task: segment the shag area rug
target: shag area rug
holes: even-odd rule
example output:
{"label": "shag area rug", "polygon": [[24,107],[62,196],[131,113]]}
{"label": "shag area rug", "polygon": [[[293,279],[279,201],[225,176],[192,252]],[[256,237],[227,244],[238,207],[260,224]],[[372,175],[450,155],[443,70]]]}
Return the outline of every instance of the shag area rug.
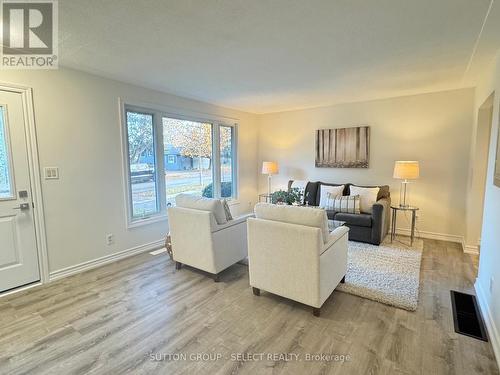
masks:
{"label": "shag area rug", "polygon": [[422,239],[416,239],[412,247],[396,240],[391,244],[388,236],[385,241],[379,246],[351,241],[348,244],[348,267],[345,283],[338,286],[336,290],[348,293],[373,300],[407,310],[412,311],[416,310],[418,302],[421,258],[423,249],[423,243]]}

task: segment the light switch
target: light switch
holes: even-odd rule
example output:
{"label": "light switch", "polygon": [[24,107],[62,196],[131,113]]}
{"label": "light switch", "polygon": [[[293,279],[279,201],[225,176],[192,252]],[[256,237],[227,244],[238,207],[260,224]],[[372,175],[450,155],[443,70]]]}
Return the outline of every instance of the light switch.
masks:
{"label": "light switch", "polygon": [[48,180],[55,179],[59,179],[59,168],[57,167],[45,167],[44,170],[45,179]]}

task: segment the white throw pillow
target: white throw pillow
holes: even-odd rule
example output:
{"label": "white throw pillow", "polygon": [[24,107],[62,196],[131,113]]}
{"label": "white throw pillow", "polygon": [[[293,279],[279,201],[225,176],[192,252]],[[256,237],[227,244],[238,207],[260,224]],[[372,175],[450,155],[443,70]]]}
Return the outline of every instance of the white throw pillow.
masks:
{"label": "white throw pillow", "polygon": [[320,185],[320,198],[319,207],[322,208],[326,208],[328,199],[328,194],[329,192],[332,197],[342,196],[344,191],[345,185],[336,186]]}
{"label": "white throw pillow", "polygon": [[216,221],[218,225],[226,224],[227,222],[226,216],[223,205],[219,199],[206,198],[197,196],[190,194],[178,194],[175,198],[176,206],[186,208],[195,209],[203,211],[207,211],[212,212],[214,216]]}
{"label": "white throw pillow", "polygon": [[376,203],[378,194],[380,189],[379,187],[369,188],[355,186],[351,184],[350,189],[350,196],[356,195],[360,195],[360,209],[362,213],[372,213],[372,206]]}
{"label": "white throw pillow", "polygon": [[234,220],[233,219],[228,203],[226,199],[221,199],[221,202],[223,206],[225,213],[226,218],[228,222],[232,220]]}
{"label": "white throw pillow", "polygon": [[360,214],[360,195],[342,196],[333,196],[328,192],[329,197],[327,203],[326,210],[330,210],[334,211],[338,213],[343,213]]}

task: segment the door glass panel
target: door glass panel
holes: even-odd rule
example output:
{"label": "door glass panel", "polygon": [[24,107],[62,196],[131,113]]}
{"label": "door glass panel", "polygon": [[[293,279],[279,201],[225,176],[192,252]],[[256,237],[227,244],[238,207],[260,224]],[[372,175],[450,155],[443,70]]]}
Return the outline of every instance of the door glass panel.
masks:
{"label": "door glass panel", "polygon": [[9,151],[8,144],[8,139],[7,128],[5,120],[5,112],[4,107],[0,107],[0,199],[13,198],[14,194],[12,183],[12,173],[11,168]]}
{"label": "door glass panel", "polygon": [[212,170],[213,166],[212,155],[212,124],[208,123],[192,121],[163,117],[163,128],[165,171],[167,204],[175,205],[175,196],[180,193],[187,193],[207,197],[213,197],[213,175]]}
{"label": "door glass panel", "polygon": [[131,185],[132,205],[132,219],[138,219],[147,217],[159,212],[156,177],[156,163],[154,141],[154,136],[153,115],[148,113],[143,113],[131,111],[127,111],[127,127],[129,158],[129,172]]}
{"label": "door glass panel", "polygon": [[234,196],[233,172],[233,137],[233,128],[228,126],[220,126],[220,163],[221,181],[221,185],[220,189],[222,198],[228,198]]}

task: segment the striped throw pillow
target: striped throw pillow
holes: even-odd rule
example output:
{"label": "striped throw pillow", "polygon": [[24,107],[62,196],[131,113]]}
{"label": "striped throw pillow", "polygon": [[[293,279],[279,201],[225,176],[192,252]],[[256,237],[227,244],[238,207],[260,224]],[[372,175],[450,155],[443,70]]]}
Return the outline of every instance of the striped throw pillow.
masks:
{"label": "striped throw pillow", "polygon": [[342,196],[337,196],[332,194],[328,194],[326,209],[331,210],[342,213],[360,214],[360,195]]}

